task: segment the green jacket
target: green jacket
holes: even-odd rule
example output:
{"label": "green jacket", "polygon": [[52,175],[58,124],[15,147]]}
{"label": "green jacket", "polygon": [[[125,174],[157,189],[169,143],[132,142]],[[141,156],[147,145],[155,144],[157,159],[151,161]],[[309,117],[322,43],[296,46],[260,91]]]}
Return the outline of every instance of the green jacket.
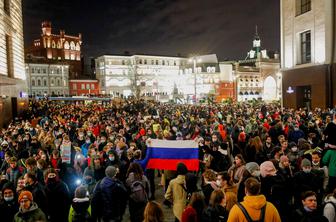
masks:
{"label": "green jacket", "polygon": [[85,197],[87,198],[74,198],[73,202],[70,209],[68,218],[68,222],[72,222],[75,218],[76,211],[74,210],[76,209],[81,211],[79,212],[83,212],[83,211],[87,212],[90,217],[91,217],[91,207],[90,203],[89,198]]}
{"label": "green jacket", "polygon": [[336,177],[336,149],[331,149],[327,151],[323,157],[322,162],[322,163],[328,167],[329,175],[329,176]]}
{"label": "green jacket", "polygon": [[46,216],[40,208],[38,208],[37,204],[33,202],[31,208],[26,211],[22,210],[22,208],[19,209],[19,212],[15,214],[14,218],[14,222],[37,222],[35,221],[42,222],[47,222]]}

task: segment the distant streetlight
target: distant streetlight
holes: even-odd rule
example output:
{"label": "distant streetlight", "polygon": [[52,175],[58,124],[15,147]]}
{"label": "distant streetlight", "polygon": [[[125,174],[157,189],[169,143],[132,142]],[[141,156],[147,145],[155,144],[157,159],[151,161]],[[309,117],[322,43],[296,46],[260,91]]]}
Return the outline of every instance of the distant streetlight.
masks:
{"label": "distant streetlight", "polygon": [[189,63],[193,62],[193,66],[194,80],[194,90],[195,104],[197,101],[197,88],[196,73],[196,64],[201,62],[202,61],[199,57],[198,59],[198,56],[193,56],[193,57],[189,59]]}
{"label": "distant streetlight", "polygon": [[279,72],[275,75],[278,77],[278,81],[280,81],[280,84],[278,84],[278,95],[280,98],[281,110],[283,110],[283,101],[282,86],[282,74],[283,73]]}

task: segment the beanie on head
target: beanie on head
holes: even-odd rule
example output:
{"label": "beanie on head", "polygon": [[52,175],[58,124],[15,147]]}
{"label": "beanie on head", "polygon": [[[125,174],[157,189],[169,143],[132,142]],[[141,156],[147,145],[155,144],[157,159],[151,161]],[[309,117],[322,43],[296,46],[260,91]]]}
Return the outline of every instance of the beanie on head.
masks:
{"label": "beanie on head", "polygon": [[27,199],[31,201],[32,203],[33,199],[33,196],[31,192],[29,191],[22,191],[19,196],[18,200],[19,204],[22,199]]}

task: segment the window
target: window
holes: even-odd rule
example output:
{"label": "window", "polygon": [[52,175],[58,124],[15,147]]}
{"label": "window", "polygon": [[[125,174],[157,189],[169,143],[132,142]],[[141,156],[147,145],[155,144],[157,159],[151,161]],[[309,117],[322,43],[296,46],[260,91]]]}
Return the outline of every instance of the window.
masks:
{"label": "window", "polygon": [[43,86],[47,86],[47,80],[45,78],[43,81]]}
{"label": "window", "polygon": [[85,84],[81,84],[81,89],[84,90],[85,88]]}
{"label": "window", "polygon": [[86,84],[86,89],[89,90],[90,88],[90,84]]}
{"label": "window", "polygon": [[4,0],[4,10],[7,15],[10,15],[10,0]]}
{"label": "window", "polygon": [[310,63],[311,61],[311,32],[309,31],[307,31],[300,34],[300,43],[301,49],[300,47],[301,53],[300,52],[301,57],[301,64]]}
{"label": "window", "polygon": [[32,86],[35,86],[35,80],[33,78],[32,82]]}
{"label": "window", "polygon": [[156,59],[156,65],[160,64],[159,63],[158,59],[157,61]]}
{"label": "window", "polygon": [[297,16],[305,13],[311,10],[311,0],[296,0],[296,14]]}
{"label": "window", "polygon": [[91,89],[94,90],[95,88],[94,84],[91,84]]}
{"label": "window", "polygon": [[163,65],[165,65],[165,61],[163,59],[162,64]]}
{"label": "window", "polygon": [[61,84],[59,79],[57,79],[57,86],[61,86]]}
{"label": "window", "polygon": [[154,65],[154,60],[151,60],[151,64]]}
{"label": "window", "polygon": [[6,36],[6,49],[7,55],[6,53],[7,65],[7,73],[9,78],[13,78],[14,77],[13,68],[13,53],[12,40],[11,36],[7,35]]}
{"label": "window", "polygon": [[144,59],[144,64],[147,64],[147,59]]}
{"label": "window", "polygon": [[39,78],[37,81],[37,86],[41,86],[41,80]]}
{"label": "window", "polygon": [[77,84],[75,83],[73,83],[73,89],[76,90],[77,90]]}
{"label": "window", "polygon": [[125,60],[122,60],[122,65],[125,65]]}

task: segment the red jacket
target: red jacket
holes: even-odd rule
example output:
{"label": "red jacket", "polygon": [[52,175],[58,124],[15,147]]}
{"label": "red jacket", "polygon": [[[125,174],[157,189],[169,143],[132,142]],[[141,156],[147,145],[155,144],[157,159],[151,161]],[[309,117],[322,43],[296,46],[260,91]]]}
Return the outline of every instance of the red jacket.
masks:
{"label": "red jacket", "polygon": [[199,218],[198,218],[196,210],[190,206],[186,207],[182,214],[182,218],[181,222],[199,222]]}

